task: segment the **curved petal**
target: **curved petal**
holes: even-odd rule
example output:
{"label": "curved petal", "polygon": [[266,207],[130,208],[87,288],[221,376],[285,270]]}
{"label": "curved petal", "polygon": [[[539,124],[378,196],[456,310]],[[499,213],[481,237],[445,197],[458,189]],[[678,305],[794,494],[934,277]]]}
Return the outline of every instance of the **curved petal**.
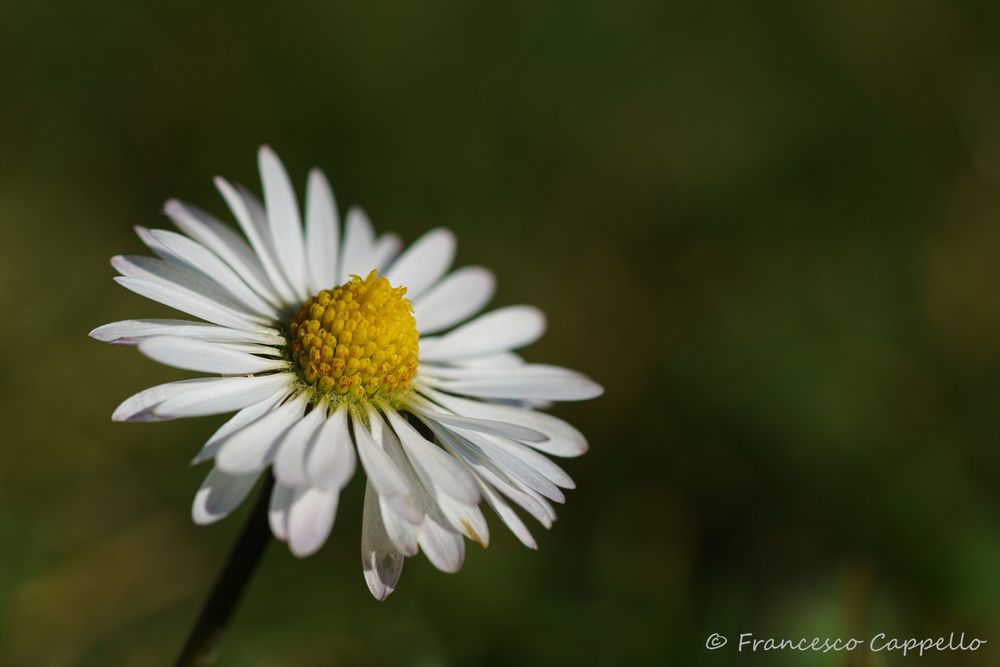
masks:
{"label": "curved petal", "polygon": [[215,183],[249,242],[264,271],[270,285],[285,305],[297,304],[298,299],[280,269],[280,265],[270,237],[266,214],[258,201],[248,192],[242,189],[238,189],[221,177],[216,177]]}
{"label": "curved petal", "polygon": [[465,550],[462,535],[442,525],[430,517],[420,532],[419,539],[419,545],[430,562],[441,571],[449,573],[454,573],[460,570],[464,560]]}
{"label": "curved petal", "polygon": [[481,310],[487,304],[494,294],[496,282],[494,275],[485,268],[472,266],[460,269],[449,275],[428,290],[414,302],[414,312],[420,334],[428,334],[446,329],[465,320]]}
{"label": "curved petal", "polygon": [[269,324],[273,320],[253,313],[217,283],[203,274],[185,265],[172,263],[156,258],[134,255],[112,257],[111,264],[119,273],[126,277],[140,279],[188,291],[200,295],[229,310],[240,315],[245,320],[259,324]]}
{"label": "curved petal", "polygon": [[435,340],[430,345],[421,344],[420,355],[421,361],[451,361],[464,358],[493,354],[519,348],[534,342],[543,335],[546,325],[544,314],[536,308],[529,306],[511,306],[487,313]]}
{"label": "curved petal", "polygon": [[402,242],[399,236],[393,233],[385,233],[374,243],[369,260],[372,268],[382,273],[387,266],[392,262],[399,253],[402,247]]}
{"label": "curved petal", "polygon": [[254,321],[242,314],[218,303],[203,295],[184,288],[166,283],[122,276],[118,276],[113,279],[130,291],[167,306],[217,325],[230,328],[264,334],[271,333],[272,329]]}
{"label": "curved petal", "polygon": [[420,523],[421,516],[414,503],[413,492],[405,476],[390,457],[375,440],[365,424],[356,415],[352,420],[358,454],[369,480],[379,494],[413,524]]}
{"label": "curved petal", "polygon": [[537,543],[524,523],[506,501],[488,483],[480,482],[482,495],[485,500],[508,528],[526,547],[537,550]]}
{"label": "curved petal", "polygon": [[370,261],[374,244],[374,231],[365,213],[357,207],[352,207],[347,214],[342,254],[339,264],[337,285],[347,281],[351,275],[358,275],[363,277],[369,273],[372,268]]}
{"label": "curved petal", "polygon": [[307,451],[316,435],[318,430],[325,420],[326,406],[315,406],[308,414],[293,425],[284,436],[276,452],[273,465],[274,474],[278,481],[286,486],[299,487],[306,484],[305,461]]}
{"label": "curved petal", "polygon": [[[442,513],[454,529],[484,547],[488,546],[490,537],[489,528],[484,516],[477,504],[468,504],[462,503],[447,495],[440,494],[436,499]],[[480,483],[477,478],[477,488]]]}
{"label": "curved petal", "polygon": [[476,504],[479,500],[478,488],[472,475],[449,454],[441,448],[425,439],[392,408],[383,407],[393,429],[400,440],[408,457],[415,467],[419,466],[434,485],[453,498],[468,504]]}
{"label": "curved petal", "polygon": [[497,435],[527,442],[536,443],[543,442],[549,438],[542,432],[526,427],[506,422],[467,417],[441,412],[432,408],[428,401],[414,399],[411,406],[421,416],[444,425],[461,428],[488,434]]}
{"label": "curved petal", "polygon": [[531,446],[541,451],[558,456],[569,457],[579,456],[586,452],[589,446],[583,434],[567,422],[551,415],[514,406],[471,400],[428,389],[422,391],[430,399],[457,414],[520,425],[541,433],[547,436],[547,441],[525,441]]}
{"label": "curved petal", "polygon": [[421,524],[415,524],[403,518],[384,497],[379,497],[379,507],[386,533],[392,543],[403,556],[415,556],[419,551],[419,535]]}
{"label": "curved petal", "polygon": [[135,345],[144,339],[156,336],[174,336],[218,342],[231,343],[253,343],[267,345],[285,345],[285,339],[275,330],[268,334],[251,332],[200,322],[172,319],[137,319],[114,322],[96,328],[89,333],[91,337],[110,344],[123,345]]}
{"label": "curved petal", "polygon": [[202,245],[181,234],[159,229],[146,230],[141,227],[137,227],[138,234],[149,247],[169,261],[174,261],[195,270],[220,286],[230,295],[253,313],[273,320],[278,317],[277,311],[266,301],[249,287],[237,273],[217,255]]}
{"label": "curved petal", "polygon": [[287,523],[287,537],[290,550],[297,557],[302,558],[311,555],[320,549],[330,535],[335,519],[339,495],[338,491],[331,491],[314,487],[297,489],[289,508]]}
{"label": "curved petal", "polygon": [[424,366],[422,380],[431,386],[448,392],[483,398],[531,400],[553,400],[564,401],[585,400],[601,396],[603,388],[582,374],[560,367],[538,364],[527,364],[516,368],[448,368],[433,366]]}
{"label": "curved petal", "polygon": [[192,465],[196,465],[214,457],[219,447],[229,436],[262,417],[276,407],[291,393],[288,389],[282,388],[267,398],[257,403],[242,409],[215,431],[191,462]]}
{"label": "curved petal", "polygon": [[163,364],[188,370],[229,375],[240,375],[286,369],[289,361],[261,357],[228,348],[222,344],[170,336],[151,337],[141,342],[138,347],[141,352],[150,358]]}
{"label": "curved petal", "polygon": [[353,441],[349,432],[348,419],[348,409],[342,404],[327,419],[318,432],[312,447],[307,455],[306,466],[307,477],[311,484],[332,490],[339,489],[346,485],[354,473],[356,466],[356,458]]}
{"label": "curved petal", "polygon": [[212,415],[236,411],[259,402],[273,395],[283,387],[291,388],[295,381],[295,375],[288,373],[278,373],[264,376],[215,378],[192,390],[165,400],[153,408],[154,414],[166,419]]}
{"label": "curved petal", "polygon": [[195,496],[192,507],[192,518],[195,524],[206,525],[213,523],[229,515],[243,501],[253,488],[259,476],[258,472],[242,475],[230,475],[213,468],[205,479]]}
{"label": "curved petal", "polygon": [[218,467],[223,471],[232,474],[242,474],[261,470],[269,464],[274,454],[275,447],[287,430],[301,418],[308,400],[303,393],[272,411],[233,434],[220,443],[215,459]]}
{"label": "curved petal", "polygon": [[278,157],[267,145],[261,147],[258,153],[258,162],[264,194],[266,212],[270,234],[276,257],[288,282],[299,299],[304,300],[309,297],[306,281],[306,261],[301,218],[294,190],[286,170]]}
{"label": "curved petal", "polygon": [[328,289],[338,284],[339,234],[339,222],[334,195],[324,174],[316,168],[309,173],[306,192],[306,247],[311,291],[315,293],[323,289]]}
{"label": "curved petal", "polygon": [[493,437],[471,432],[461,432],[434,426],[435,433],[440,434],[445,433],[451,437],[451,442],[465,453],[467,460],[487,462],[510,478],[545,497],[560,503],[565,502],[565,497],[558,487],[541,472],[523,460],[496,444]]}
{"label": "curved petal", "polygon": [[392,265],[386,275],[393,286],[405,286],[407,290],[407,298],[416,299],[426,290],[438,281],[448,269],[453,261],[456,243],[454,235],[448,230],[439,228],[427,232],[404,252]]}
{"label": "curved petal", "polygon": [[281,541],[287,541],[288,537],[288,517],[291,504],[294,498],[295,492],[292,488],[279,484],[275,484],[273,488],[269,504],[268,519],[272,534]]}
{"label": "curved petal", "polygon": [[[570,476],[557,464],[547,457],[535,450],[521,443],[505,437],[480,433],[479,437],[519,459],[531,468],[542,475],[556,486],[565,489],[575,489],[576,485]],[[463,433],[460,429],[459,436]]]}
{"label": "curved petal", "polygon": [[392,544],[385,530],[378,504],[378,497],[371,484],[367,484],[364,501],[361,548],[361,552],[364,577],[371,593],[376,600],[383,601],[395,590],[404,564],[404,557]]}
{"label": "curved petal", "polygon": [[481,480],[492,486],[533,516],[547,528],[551,526],[554,517],[550,509],[543,504],[543,499],[511,479],[495,465],[492,461],[461,444],[460,439],[450,432],[436,430],[437,435],[445,447],[469,466]]}
{"label": "curved petal", "polygon": [[193,378],[184,380],[161,384],[141,391],[126,399],[115,409],[112,415],[112,420],[116,422],[144,422],[161,421],[168,418],[154,413],[153,408],[165,400],[203,387],[212,381],[212,378]]}
{"label": "curved petal", "polygon": [[249,244],[228,226],[195,206],[183,203],[177,200],[169,200],[165,205],[164,211],[181,231],[213,252],[223,260],[258,294],[274,306],[280,306],[282,301],[275,291],[268,278],[259,259]]}
{"label": "curved petal", "polygon": [[464,358],[450,363],[467,368],[514,368],[522,366],[526,364],[525,360],[517,354],[509,351],[505,351],[492,354],[474,357]]}

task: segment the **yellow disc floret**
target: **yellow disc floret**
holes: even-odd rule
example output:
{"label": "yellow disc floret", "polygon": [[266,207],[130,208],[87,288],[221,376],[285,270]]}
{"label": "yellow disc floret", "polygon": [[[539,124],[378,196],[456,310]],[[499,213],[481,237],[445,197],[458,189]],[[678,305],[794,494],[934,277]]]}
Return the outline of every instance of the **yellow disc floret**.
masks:
{"label": "yellow disc floret", "polygon": [[330,290],[323,290],[306,301],[290,324],[290,353],[301,380],[332,400],[356,400],[368,398],[394,398],[409,388],[417,369],[418,347],[418,334],[411,301],[405,298],[406,287],[392,287],[387,279],[373,270],[365,279],[353,275],[347,283]]}

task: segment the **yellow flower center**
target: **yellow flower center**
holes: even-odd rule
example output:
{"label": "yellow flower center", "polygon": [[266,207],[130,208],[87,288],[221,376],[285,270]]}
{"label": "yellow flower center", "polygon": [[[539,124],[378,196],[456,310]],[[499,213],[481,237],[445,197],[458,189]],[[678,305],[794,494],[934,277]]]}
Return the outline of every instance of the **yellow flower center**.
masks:
{"label": "yellow flower center", "polygon": [[290,324],[290,353],[301,380],[334,401],[379,398],[392,399],[408,389],[416,372],[418,355],[418,334],[411,301],[405,298],[406,287],[392,287],[387,279],[373,270],[363,279],[355,275],[346,283],[330,290],[323,290],[306,301]]}

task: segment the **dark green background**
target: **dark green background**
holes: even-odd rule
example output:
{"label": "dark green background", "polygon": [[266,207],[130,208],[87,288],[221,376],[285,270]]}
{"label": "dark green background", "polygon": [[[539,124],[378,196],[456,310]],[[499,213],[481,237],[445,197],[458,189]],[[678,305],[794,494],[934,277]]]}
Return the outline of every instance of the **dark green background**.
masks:
{"label": "dark green background", "polygon": [[[471,547],[462,573],[442,575],[421,558],[408,560],[399,589],[384,605],[371,600],[361,576],[359,480],[345,494],[331,541],[318,556],[299,562],[280,546],[270,551],[227,640],[220,665],[812,665],[1000,665],[1000,14],[995,3],[834,1],[805,3],[589,2],[253,3],[17,0],[0,4],[0,400],[0,665],[165,665],[176,652],[245,512],[207,529],[191,524],[188,506],[205,471],[187,463],[222,418],[143,425],[112,424],[109,414],[121,399],[147,386],[186,375],[87,338],[89,329],[111,320],[169,314],[113,284],[109,256],[142,251],[131,225],[167,226],[160,204],[172,195],[224,213],[210,178],[218,173],[258,187],[254,154],[262,141],[279,151],[299,187],[313,164],[327,170],[341,204],[362,203],[380,230],[395,229],[409,242],[432,226],[450,226],[459,236],[459,263],[490,265],[501,279],[495,304],[536,303],[550,315],[550,333],[525,356],[580,369],[607,386],[603,399],[556,409],[590,436],[591,452],[564,465],[579,483],[551,531],[533,527],[540,551],[525,550],[494,520],[491,548]],[[991,640],[979,653],[904,659],[883,654],[736,656],[735,635],[869,637],[880,630],[902,638],[964,632]],[[729,635],[731,645],[713,654],[702,647],[712,631]]]}

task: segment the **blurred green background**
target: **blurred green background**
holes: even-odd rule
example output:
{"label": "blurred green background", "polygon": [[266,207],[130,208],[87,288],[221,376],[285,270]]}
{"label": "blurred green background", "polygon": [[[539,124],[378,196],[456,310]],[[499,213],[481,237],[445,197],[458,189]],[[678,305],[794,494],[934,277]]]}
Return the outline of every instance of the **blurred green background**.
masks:
{"label": "blurred green background", "polygon": [[[300,189],[309,166],[326,169],[342,206],[360,202],[380,229],[399,231],[407,241],[440,224],[459,234],[459,264],[486,264],[501,278],[495,305],[532,302],[550,314],[550,333],[525,356],[583,370],[607,386],[602,400],[555,409],[590,436],[591,452],[564,465],[579,483],[551,531],[533,527],[541,549],[526,551],[494,519],[491,548],[471,547],[462,573],[442,575],[422,558],[408,560],[399,589],[384,605],[369,598],[359,564],[361,489],[357,479],[343,499],[333,536],[320,555],[298,562],[281,545],[270,550],[224,645],[221,665],[972,665],[1000,665],[1000,5],[986,2],[608,2],[238,3],[17,0],[0,4],[0,245],[2,445],[0,449],[0,664],[15,666],[165,665],[175,655],[246,511],[206,529],[191,524],[188,507],[205,471],[187,463],[222,418],[133,425],[110,423],[117,402],[142,388],[187,375],[86,337],[92,327],[117,319],[170,314],[113,284],[109,256],[143,251],[131,225],[169,226],[159,207],[173,196],[225,213],[210,177],[219,173],[259,188],[253,156],[262,141],[279,151]],[[902,638],[965,632],[991,641],[977,653],[908,658],[882,653],[736,655],[735,635],[869,637],[879,630]],[[730,636],[730,646],[713,654],[703,644],[712,631]]]}

